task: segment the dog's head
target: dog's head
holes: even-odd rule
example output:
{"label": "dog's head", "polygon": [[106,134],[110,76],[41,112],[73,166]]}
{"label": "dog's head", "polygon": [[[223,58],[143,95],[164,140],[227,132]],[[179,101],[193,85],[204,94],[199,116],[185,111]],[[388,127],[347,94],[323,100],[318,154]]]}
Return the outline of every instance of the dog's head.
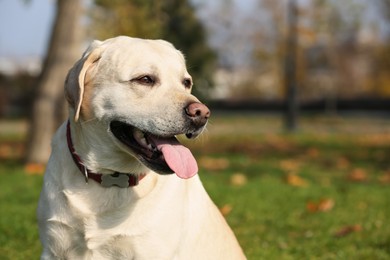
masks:
{"label": "dog's head", "polygon": [[169,43],[161,40],[146,40],[121,36],[103,41],[94,41],[81,58],[69,72],[65,85],[66,96],[75,122],[82,121],[96,120],[105,128],[118,149],[137,158],[140,162],[158,173],[165,174],[174,172],[182,178],[188,178],[194,175],[197,171],[196,163],[188,149],[181,145],[174,136],[184,134],[189,138],[193,138],[199,135],[207,123],[210,113],[209,109],[190,93],[193,84],[191,76],[187,72],[183,55]]}

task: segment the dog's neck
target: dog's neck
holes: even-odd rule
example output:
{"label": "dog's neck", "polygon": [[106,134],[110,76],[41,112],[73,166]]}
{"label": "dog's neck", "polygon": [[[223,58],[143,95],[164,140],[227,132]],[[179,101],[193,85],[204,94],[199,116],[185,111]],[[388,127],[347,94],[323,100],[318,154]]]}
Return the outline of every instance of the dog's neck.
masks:
{"label": "dog's neck", "polygon": [[109,187],[116,186],[122,188],[126,188],[136,186],[141,179],[146,175],[144,174],[139,174],[125,173],[115,172],[111,174],[103,174],[94,172],[88,168],[79,155],[76,151],[73,144],[72,135],[71,124],[69,119],[66,126],[66,136],[67,144],[73,160],[77,167],[84,176],[86,183],[88,183],[88,180],[91,179],[99,183],[104,187]]}

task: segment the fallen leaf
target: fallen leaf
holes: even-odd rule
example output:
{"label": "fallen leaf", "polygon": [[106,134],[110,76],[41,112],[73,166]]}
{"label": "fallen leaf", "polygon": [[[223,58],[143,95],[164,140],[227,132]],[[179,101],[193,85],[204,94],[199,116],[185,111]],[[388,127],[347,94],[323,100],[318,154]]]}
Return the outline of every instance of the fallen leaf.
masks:
{"label": "fallen leaf", "polygon": [[345,157],[338,157],[336,163],[336,167],[339,169],[344,170],[342,169],[347,169],[350,165],[351,164],[349,160]]}
{"label": "fallen leaf", "polygon": [[300,166],[300,162],[296,160],[282,160],[280,163],[280,168],[287,172],[297,172],[299,170]]}
{"label": "fallen leaf", "polygon": [[241,186],[245,185],[248,181],[246,175],[245,175],[241,173],[236,173],[232,175],[230,179],[230,183],[234,186]]}
{"label": "fallen leaf", "polygon": [[221,208],[220,207],[220,211],[223,216],[227,216],[232,210],[233,209],[231,205],[227,204],[225,205]]}
{"label": "fallen leaf", "polygon": [[316,148],[309,148],[306,152],[307,156],[311,158],[318,158],[320,154],[320,151]]}
{"label": "fallen leaf", "polygon": [[349,173],[347,177],[348,179],[349,180],[355,182],[362,182],[366,181],[368,177],[367,173],[364,169],[358,168],[356,168]]}
{"label": "fallen leaf", "polygon": [[325,212],[329,211],[334,208],[335,203],[333,199],[325,198],[327,199],[321,199],[320,201],[316,202],[310,201],[306,204],[306,208],[309,212],[313,213],[318,212]]}
{"label": "fallen leaf", "polygon": [[0,143],[0,159],[8,159],[21,158],[24,152],[24,146],[22,143],[18,142],[6,142],[4,143]]}
{"label": "fallen leaf", "polygon": [[312,213],[317,212],[318,210],[318,204],[314,202],[310,201],[308,203],[307,201],[306,207],[307,211],[311,212]]}
{"label": "fallen leaf", "polygon": [[308,182],[304,179],[296,174],[290,173],[289,172],[286,176],[286,180],[287,184],[288,184],[292,186],[300,187],[304,187],[308,186]]}
{"label": "fallen leaf", "polygon": [[386,184],[390,184],[390,171],[386,172],[380,176],[378,178],[381,183]]}
{"label": "fallen leaf", "polygon": [[28,163],[30,164],[26,164],[24,169],[26,173],[26,174],[31,175],[39,175],[43,174],[45,169],[45,165],[44,164],[34,163]]}
{"label": "fallen leaf", "polygon": [[318,206],[319,211],[325,212],[329,211],[333,208],[335,204],[334,200],[330,199],[325,199],[321,200]]}
{"label": "fallen leaf", "polygon": [[201,157],[199,161],[199,165],[203,168],[207,170],[214,171],[223,170],[229,167],[230,166],[230,162],[227,159],[223,158]]}
{"label": "fallen leaf", "polygon": [[336,237],[343,237],[352,233],[358,232],[362,230],[362,229],[361,225],[357,224],[356,225],[352,225],[343,227],[338,230],[334,235]]}

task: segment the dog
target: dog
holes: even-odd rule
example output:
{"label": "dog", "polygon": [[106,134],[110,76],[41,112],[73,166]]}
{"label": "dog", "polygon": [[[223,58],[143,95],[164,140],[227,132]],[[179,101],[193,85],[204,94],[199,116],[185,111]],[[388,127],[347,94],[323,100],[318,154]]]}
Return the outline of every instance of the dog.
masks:
{"label": "dog", "polygon": [[58,129],[53,138],[51,154],[45,174],[37,211],[40,237],[43,247],[41,259],[177,259],[214,259],[246,259],[232,231],[206,192],[197,174],[198,166],[191,152],[176,139],[176,135],[184,135],[188,138],[196,138],[206,126],[210,113],[209,109],[191,94],[192,79],[187,71],[183,55],[172,44],[162,40],[149,40],[120,36],[102,41],[93,41],[81,58],[70,70],[65,81],[65,95],[69,105],[69,120]]}

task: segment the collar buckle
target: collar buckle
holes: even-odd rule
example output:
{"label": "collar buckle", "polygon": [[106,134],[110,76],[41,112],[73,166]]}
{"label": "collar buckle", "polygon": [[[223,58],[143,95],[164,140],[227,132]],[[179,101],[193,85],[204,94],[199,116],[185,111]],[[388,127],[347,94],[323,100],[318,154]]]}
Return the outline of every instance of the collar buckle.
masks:
{"label": "collar buckle", "polygon": [[128,174],[118,173],[117,172],[113,174],[102,174],[101,180],[101,184],[104,188],[105,187],[117,186],[121,188],[125,188],[129,187],[129,181],[130,177]]}

